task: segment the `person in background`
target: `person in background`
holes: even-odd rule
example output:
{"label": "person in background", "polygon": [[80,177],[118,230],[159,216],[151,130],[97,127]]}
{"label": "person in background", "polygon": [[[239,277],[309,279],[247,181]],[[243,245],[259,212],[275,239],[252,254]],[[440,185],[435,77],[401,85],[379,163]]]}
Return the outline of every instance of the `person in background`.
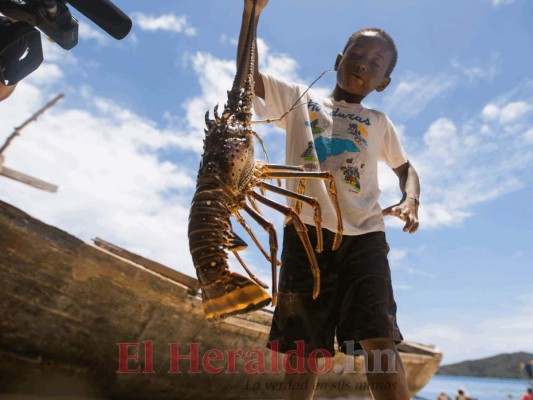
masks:
{"label": "person in background", "polygon": [[438,400],[451,400],[451,399],[445,392],[441,392],[437,399]]}
{"label": "person in background", "polygon": [[474,400],[472,399],[466,395],[466,393],[464,389],[460,388],[457,393],[455,397],[455,400]]}
{"label": "person in background", "polygon": [[533,390],[532,388],[528,388],[527,391],[527,393],[523,395],[522,400],[533,400]]}

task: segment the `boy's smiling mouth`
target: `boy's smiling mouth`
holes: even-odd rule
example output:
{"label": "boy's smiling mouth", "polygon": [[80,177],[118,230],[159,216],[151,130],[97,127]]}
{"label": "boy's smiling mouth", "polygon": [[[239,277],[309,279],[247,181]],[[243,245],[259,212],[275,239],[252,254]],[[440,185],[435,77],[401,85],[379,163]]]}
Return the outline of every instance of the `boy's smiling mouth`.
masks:
{"label": "boy's smiling mouth", "polygon": [[356,78],[358,84],[362,85],[364,82],[362,78],[357,74],[356,73],[352,73],[352,76]]}

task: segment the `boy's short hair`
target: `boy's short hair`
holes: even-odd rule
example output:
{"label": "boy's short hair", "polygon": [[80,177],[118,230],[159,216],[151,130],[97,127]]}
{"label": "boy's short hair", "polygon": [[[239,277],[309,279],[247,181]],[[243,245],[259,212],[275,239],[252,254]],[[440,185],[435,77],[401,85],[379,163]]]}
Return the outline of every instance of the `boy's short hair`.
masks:
{"label": "boy's short hair", "polygon": [[393,53],[390,63],[385,75],[390,76],[393,70],[396,65],[398,57],[398,53],[396,45],[394,41],[390,35],[385,31],[379,28],[370,27],[372,28],[367,28],[361,29],[353,33],[349,38],[343,50],[343,55],[351,42],[366,32],[371,32],[375,33],[379,36],[389,44]]}

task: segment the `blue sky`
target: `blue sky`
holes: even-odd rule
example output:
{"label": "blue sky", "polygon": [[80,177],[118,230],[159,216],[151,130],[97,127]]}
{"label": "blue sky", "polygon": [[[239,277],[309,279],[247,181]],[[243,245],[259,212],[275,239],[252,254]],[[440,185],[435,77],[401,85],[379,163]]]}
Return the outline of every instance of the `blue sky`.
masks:
{"label": "blue sky", "polygon": [[[332,67],[348,36],[359,27],[380,26],[395,38],[400,58],[388,90],[368,96],[366,105],[386,112],[399,128],[407,153],[420,174],[422,187],[419,231],[413,236],[403,233],[399,223],[387,218],[391,265],[399,313],[399,323],[406,339],[436,345],[445,353],[444,364],[488,356],[503,352],[533,351],[532,193],[533,129],[533,29],[530,22],[533,6],[530,0],[452,0],[445,2],[414,0],[308,1],[304,2],[272,0],[262,15],[259,27],[261,70],[303,83],[311,83],[321,72]],[[205,111],[224,99],[234,74],[234,59],[241,14],[242,1],[115,1],[133,19],[135,27],[124,41],[115,41],[72,9],[80,21],[80,43],[69,53],[44,40],[45,63],[19,86],[11,98],[0,104],[0,141],[49,99],[62,91],[67,96],[56,107],[23,131],[5,153],[6,166],[59,185],[58,194],[44,193],[0,176],[0,198],[87,241],[98,236],[194,276],[186,235],[188,212],[200,156]],[[271,126],[258,126],[272,161],[283,163],[284,133]],[[396,177],[383,166],[380,171],[383,208],[400,199]],[[252,246],[243,254],[251,269],[269,282],[268,264]],[[318,82],[316,89],[326,91],[335,85],[332,73]],[[281,229],[282,217],[266,209],[265,214]]]}

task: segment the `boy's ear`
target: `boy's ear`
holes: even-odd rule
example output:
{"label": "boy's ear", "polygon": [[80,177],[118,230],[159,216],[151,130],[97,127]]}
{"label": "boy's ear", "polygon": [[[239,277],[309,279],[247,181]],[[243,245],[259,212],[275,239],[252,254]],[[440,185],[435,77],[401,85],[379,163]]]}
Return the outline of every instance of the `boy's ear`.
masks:
{"label": "boy's ear", "polygon": [[381,92],[386,89],[389,84],[390,84],[391,80],[391,78],[389,77],[385,77],[382,81],[376,88],[375,90],[378,92]]}
{"label": "boy's ear", "polygon": [[337,69],[343,56],[343,54],[339,53],[337,56],[334,67],[334,70],[337,71]]}

